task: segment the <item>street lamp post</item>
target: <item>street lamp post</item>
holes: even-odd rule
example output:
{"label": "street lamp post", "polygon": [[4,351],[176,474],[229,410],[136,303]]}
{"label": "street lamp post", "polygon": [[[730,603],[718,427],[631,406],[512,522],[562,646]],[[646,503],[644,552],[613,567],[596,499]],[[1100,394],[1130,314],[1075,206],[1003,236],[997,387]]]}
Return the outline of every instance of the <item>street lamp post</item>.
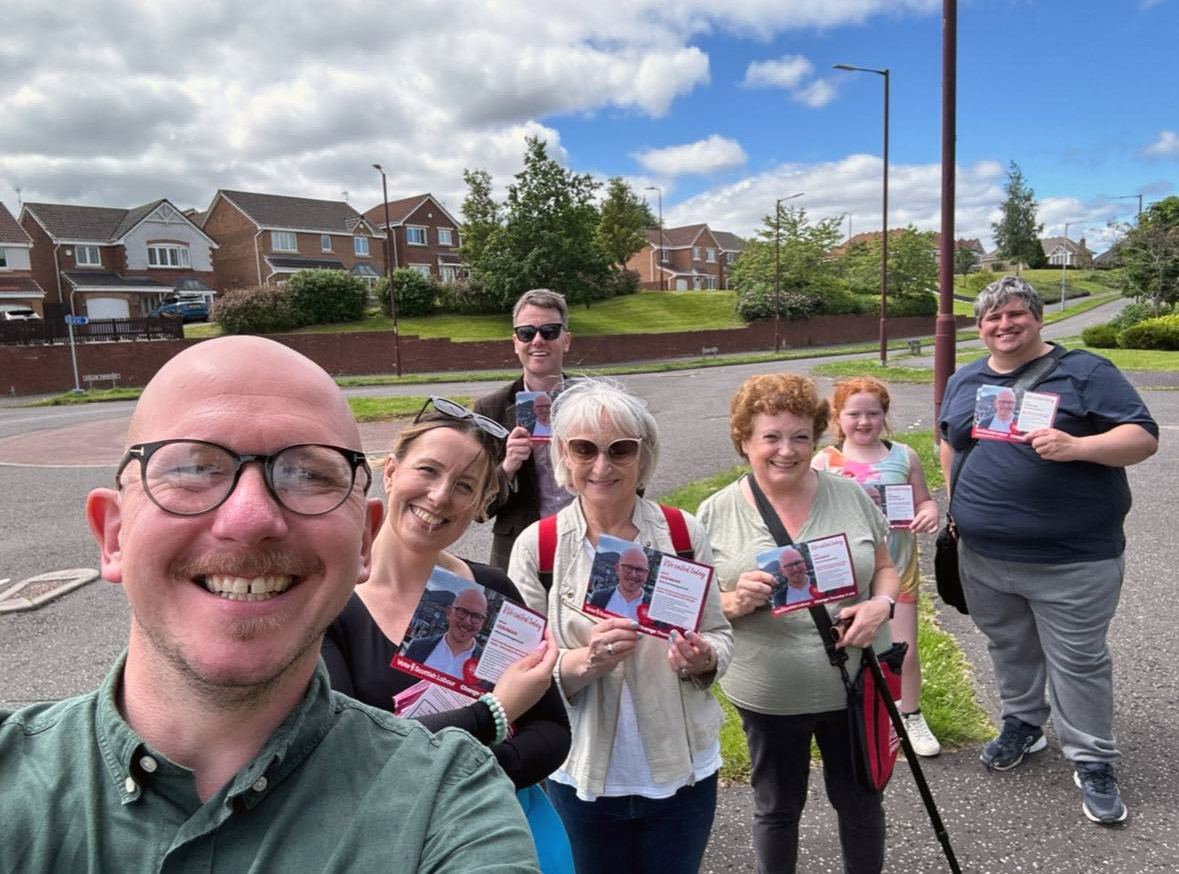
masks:
{"label": "street lamp post", "polygon": [[1079,222],[1064,222],[1064,253],[1062,259],[1062,267],[1061,290],[1060,312],[1064,313],[1066,305],[1066,291],[1067,267],[1070,256],[1068,230],[1070,225]]}
{"label": "street lamp post", "polygon": [[1141,215],[1143,208],[1143,193],[1134,194],[1121,196],[1115,196],[1115,199],[1137,199],[1138,203],[1137,215]]}
{"label": "street lamp post", "polygon": [[886,305],[888,238],[888,177],[889,155],[889,100],[890,72],[889,68],[877,69],[836,63],[833,68],[841,70],[874,73],[883,77],[883,171],[881,264],[880,301],[880,366],[887,366],[887,328]]}
{"label": "street lamp post", "polygon": [[805,193],[801,192],[776,200],[775,221],[775,259],[774,282],[774,343],[775,353],[779,352],[781,347],[780,332],[780,225],[782,202],[800,197]]}
{"label": "street lamp post", "polygon": [[662,203],[662,192],[660,186],[646,186],[643,190],[653,190],[657,192],[658,198],[659,230],[659,250],[657,255],[656,266],[659,272],[660,280],[660,291],[666,291],[666,277],[663,264],[665,245]]}
{"label": "street lamp post", "polygon": [[388,206],[387,185],[387,180],[385,172],[380,164],[375,163],[371,166],[380,173],[382,181],[383,203],[385,223],[385,246],[386,274],[389,287],[393,340],[394,371],[397,378],[402,375],[399,346],[398,322],[396,296],[393,280],[392,249],[391,236],[392,232]]}

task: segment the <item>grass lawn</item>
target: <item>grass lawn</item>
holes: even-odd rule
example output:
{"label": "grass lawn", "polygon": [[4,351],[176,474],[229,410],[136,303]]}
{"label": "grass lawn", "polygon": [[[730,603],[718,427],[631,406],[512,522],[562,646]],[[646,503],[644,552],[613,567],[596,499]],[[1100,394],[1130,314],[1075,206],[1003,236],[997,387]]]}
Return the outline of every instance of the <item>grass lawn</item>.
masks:
{"label": "grass lawn", "polygon": [[[1088,269],[1078,269],[1070,268],[1067,273],[1067,282],[1069,287],[1087,291],[1093,295],[1111,293],[1120,294],[1120,289],[1114,287],[1120,278],[1120,273],[1116,271],[1095,271]],[[1032,270],[1024,270],[1019,274],[1041,294],[1059,290],[1062,276],[1062,269],[1057,267]],[[975,297],[965,284],[965,278],[959,274],[954,276],[954,293]],[[1112,286],[1085,278],[1095,272],[1107,277]],[[1008,274],[995,274],[997,278]]]}
{"label": "grass lawn", "polygon": [[143,391],[141,387],[130,387],[128,388],[98,389],[87,389],[81,394],[68,392],[52,397],[26,403],[21,405],[28,407],[71,405],[132,399],[137,399]]}
{"label": "grass lawn", "polygon": [[[348,403],[358,422],[374,422],[416,415],[426,403],[428,396],[401,396],[388,398],[370,397],[358,397],[348,398]],[[450,399],[467,406],[471,403],[471,398],[462,396],[455,396]]]}
{"label": "grass lawn", "polygon": [[[922,659],[923,675],[922,709],[931,728],[946,749],[952,749],[976,744],[993,737],[993,729],[987,716],[974,697],[970,666],[952,637],[938,627],[932,602],[924,590],[920,598],[918,640]],[[749,757],[738,715],[718,687],[716,692],[726,716],[721,732],[721,744],[724,763],[721,773],[722,780],[747,782],[749,774]],[[738,467],[717,475],[684,485],[660,497],[659,501],[694,511],[705,497],[740,476],[748,468]],[[942,485],[942,478],[936,457],[931,433],[924,431],[910,431],[896,435],[898,439],[914,448],[922,460],[930,488],[935,489]],[[933,584],[926,581],[926,590]]]}

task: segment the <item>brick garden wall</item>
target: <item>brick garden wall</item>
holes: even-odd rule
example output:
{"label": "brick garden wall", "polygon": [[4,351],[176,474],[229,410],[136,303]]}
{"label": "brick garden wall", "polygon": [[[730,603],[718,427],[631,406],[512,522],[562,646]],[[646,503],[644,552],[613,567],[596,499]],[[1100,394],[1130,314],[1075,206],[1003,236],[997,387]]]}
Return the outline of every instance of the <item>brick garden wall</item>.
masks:
{"label": "brick garden wall", "polygon": [[[767,320],[736,329],[632,335],[575,336],[565,362],[571,369],[644,360],[701,355],[705,348],[720,354],[739,354],[767,350],[773,347],[773,323]],[[297,349],[337,376],[393,372],[393,343],[391,333],[359,332],[355,333],[273,335],[273,339]],[[519,366],[508,340],[461,342],[402,335],[400,345],[403,372],[466,371],[494,368],[514,368]],[[68,346],[0,346],[0,392],[19,395],[66,391],[74,386]],[[120,386],[143,386],[168,359],[197,340],[79,344],[77,348],[79,374],[121,373]],[[782,321],[781,328],[783,347],[794,348],[873,340],[878,336],[878,316],[871,314],[852,316],[822,316],[799,322]],[[934,334],[934,317],[890,318],[888,328],[891,339]],[[958,327],[970,326],[972,319],[958,316]]]}

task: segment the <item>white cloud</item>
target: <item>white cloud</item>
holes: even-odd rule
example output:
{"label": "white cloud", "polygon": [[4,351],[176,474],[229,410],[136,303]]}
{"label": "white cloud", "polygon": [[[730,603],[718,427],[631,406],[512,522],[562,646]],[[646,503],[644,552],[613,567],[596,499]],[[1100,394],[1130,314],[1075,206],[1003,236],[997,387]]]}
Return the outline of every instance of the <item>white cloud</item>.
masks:
{"label": "white cloud", "polygon": [[836,96],[837,90],[834,80],[811,78],[814,72],[814,66],[806,57],[799,55],[787,55],[774,60],[750,62],[741,87],[750,88],[782,88],[789,92],[792,100],[812,108],[820,108],[826,105]]}
{"label": "white cloud", "polygon": [[1143,156],[1150,158],[1164,158],[1179,157],[1179,135],[1170,130],[1160,130],[1158,138],[1143,149]]}
{"label": "white cloud", "polygon": [[661,177],[673,177],[685,174],[709,174],[737,168],[746,162],[747,156],[740,144],[733,140],[714,134],[705,139],[682,145],[646,150],[634,155],[635,159],[648,171]]}
{"label": "white cloud", "polygon": [[[840,218],[846,234],[847,219],[850,214],[853,233],[881,228],[881,159],[870,155],[852,155],[838,161],[807,164],[785,164],[729,185],[713,188],[665,210],[668,227],[703,221],[715,228],[749,236],[761,227],[764,216],[772,215],[775,199],[802,191],[805,195],[792,203],[805,208],[812,219]],[[905,165],[890,162],[889,211],[890,228],[913,224],[920,230],[940,231],[940,164]],[[994,220],[1003,195],[1004,168],[998,161],[984,161],[958,168],[956,191],[956,236],[980,238],[990,247],[990,222]]]}

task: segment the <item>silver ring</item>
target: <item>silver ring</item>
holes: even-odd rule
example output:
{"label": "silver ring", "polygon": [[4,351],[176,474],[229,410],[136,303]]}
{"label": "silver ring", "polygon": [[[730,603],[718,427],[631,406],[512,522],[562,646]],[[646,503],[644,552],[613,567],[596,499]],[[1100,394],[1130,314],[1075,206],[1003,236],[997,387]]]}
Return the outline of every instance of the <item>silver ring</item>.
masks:
{"label": "silver ring", "polygon": [[606,648],[608,655],[613,656],[614,652],[613,643],[608,641]]}

